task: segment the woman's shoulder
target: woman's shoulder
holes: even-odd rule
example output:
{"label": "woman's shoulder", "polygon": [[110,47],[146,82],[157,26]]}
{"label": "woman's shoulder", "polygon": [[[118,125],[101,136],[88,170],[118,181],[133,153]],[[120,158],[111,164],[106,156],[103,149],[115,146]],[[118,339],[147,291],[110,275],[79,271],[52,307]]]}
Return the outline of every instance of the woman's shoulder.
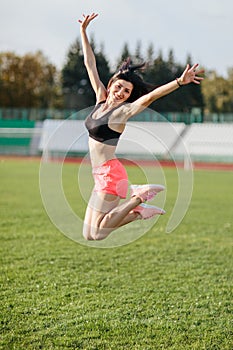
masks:
{"label": "woman's shoulder", "polygon": [[95,107],[96,106],[98,106],[103,104],[107,101],[106,100],[102,100],[98,101],[97,99]]}
{"label": "woman's shoulder", "polygon": [[118,117],[123,121],[126,122],[129,118],[134,116],[134,115],[138,113],[138,106],[136,109],[134,103],[128,103],[126,102],[113,111],[113,116]]}

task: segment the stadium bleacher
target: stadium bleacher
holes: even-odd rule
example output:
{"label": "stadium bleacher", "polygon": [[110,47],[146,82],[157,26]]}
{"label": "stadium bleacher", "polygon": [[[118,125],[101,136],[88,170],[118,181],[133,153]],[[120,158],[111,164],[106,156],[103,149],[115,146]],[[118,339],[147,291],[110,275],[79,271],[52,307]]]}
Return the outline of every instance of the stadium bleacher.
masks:
{"label": "stadium bleacher", "polygon": [[[184,160],[186,155],[190,155],[191,159],[197,161],[203,161],[233,162],[233,123],[194,123],[187,126],[185,123],[155,122],[130,121],[127,125],[125,130],[118,145],[117,154],[121,156],[129,156],[141,158],[151,158],[156,156],[160,159],[178,159]],[[40,155],[45,151],[49,154],[69,154],[82,155],[88,153],[88,137],[83,120],[74,120],[69,119],[61,120],[48,119],[42,122],[36,122],[28,123],[20,121],[4,122],[0,125],[0,154],[5,154]]]}
{"label": "stadium bleacher", "polygon": [[[194,160],[233,161],[233,142],[232,138],[233,132],[233,123],[223,124],[195,124],[187,125],[183,123],[147,122],[132,122],[128,123],[119,143],[117,149],[117,154],[123,156],[130,155],[145,158],[151,158],[155,156],[162,159],[164,158],[183,159],[188,153]],[[88,152],[88,136],[83,121],[71,120],[62,121],[50,120],[44,121],[42,135],[39,147],[40,151],[46,150],[49,152],[60,152],[67,153],[72,151],[78,153]]]}
{"label": "stadium bleacher", "polygon": [[127,125],[117,149],[117,153],[122,155],[127,154],[140,156],[150,158],[154,156],[162,158],[168,156],[170,150],[180,137],[185,128],[185,124],[183,123],[145,122],[129,122]]}
{"label": "stadium bleacher", "polygon": [[[186,129],[182,136],[182,139],[185,146],[192,159],[203,160],[208,160],[208,159],[216,161],[220,160],[229,161],[233,161],[233,123],[225,124],[220,124],[206,123],[202,124],[198,123],[195,123],[185,127]],[[175,147],[170,151],[176,156],[182,156],[183,152],[182,148],[181,143],[177,143]]]}

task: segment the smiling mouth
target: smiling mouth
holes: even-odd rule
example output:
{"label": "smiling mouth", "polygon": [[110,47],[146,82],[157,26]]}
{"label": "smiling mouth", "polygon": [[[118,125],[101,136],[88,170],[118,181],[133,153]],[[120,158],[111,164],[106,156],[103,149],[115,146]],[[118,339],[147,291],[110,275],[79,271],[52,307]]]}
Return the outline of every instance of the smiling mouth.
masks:
{"label": "smiling mouth", "polygon": [[115,98],[118,100],[121,100],[123,98],[121,97],[120,97],[116,95],[115,94]]}

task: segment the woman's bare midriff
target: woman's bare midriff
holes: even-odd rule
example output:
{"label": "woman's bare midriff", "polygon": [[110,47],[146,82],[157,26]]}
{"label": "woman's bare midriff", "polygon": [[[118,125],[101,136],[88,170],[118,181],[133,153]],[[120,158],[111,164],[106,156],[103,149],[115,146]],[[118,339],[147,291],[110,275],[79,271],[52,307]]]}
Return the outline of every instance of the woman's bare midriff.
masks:
{"label": "woman's bare midriff", "polygon": [[107,161],[116,158],[115,152],[116,150],[116,146],[113,146],[102,143],[95,140],[90,137],[89,138],[89,146],[90,156],[92,167],[100,166],[101,165],[105,163]]}

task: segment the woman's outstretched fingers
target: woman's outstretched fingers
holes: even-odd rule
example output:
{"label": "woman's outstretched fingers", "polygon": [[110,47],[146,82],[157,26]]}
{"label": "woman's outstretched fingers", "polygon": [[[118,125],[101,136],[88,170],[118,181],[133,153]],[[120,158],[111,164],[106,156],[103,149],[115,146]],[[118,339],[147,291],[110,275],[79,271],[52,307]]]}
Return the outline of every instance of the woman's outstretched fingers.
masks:
{"label": "woman's outstretched fingers", "polygon": [[184,85],[188,84],[192,82],[196,84],[200,84],[201,80],[205,79],[204,78],[199,76],[199,74],[203,74],[204,72],[204,70],[203,69],[199,70],[195,70],[198,68],[199,64],[197,63],[193,65],[192,66],[191,68],[189,64],[188,63],[182,75],[181,76],[181,83]]}
{"label": "woman's outstretched fingers", "polygon": [[194,80],[192,81],[196,84],[200,84],[201,82],[204,78],[203,77],[195,76]]}
{"label": "woman's outstretched fingers", "polygon": [[197,63],[193,65],[190,70],[194,71],[195,72],[197,67],[200,65]]}
{"label": "woman's outstretched fingers", "polygon": [[200,84],[200,83],[204,78],[199,76],[199,75],[204,73],[204,69],[200,69],[196,71],[196,68],[200,65],[196,64],[192,67],[194,67],[194,70],[193,70],[195,74],[194,77],[193,82],[196,84]]}
{"label": "woman's outstretched fingers", "polygon": [[98,16],[98,14],[96,13],[92,13],[91,15],[87,15],[83,14],[82,17],[83,15],[83,20],[78,19],[78,22],[82,24],[83,26],[85,23],[86,27],[92,20]]}

